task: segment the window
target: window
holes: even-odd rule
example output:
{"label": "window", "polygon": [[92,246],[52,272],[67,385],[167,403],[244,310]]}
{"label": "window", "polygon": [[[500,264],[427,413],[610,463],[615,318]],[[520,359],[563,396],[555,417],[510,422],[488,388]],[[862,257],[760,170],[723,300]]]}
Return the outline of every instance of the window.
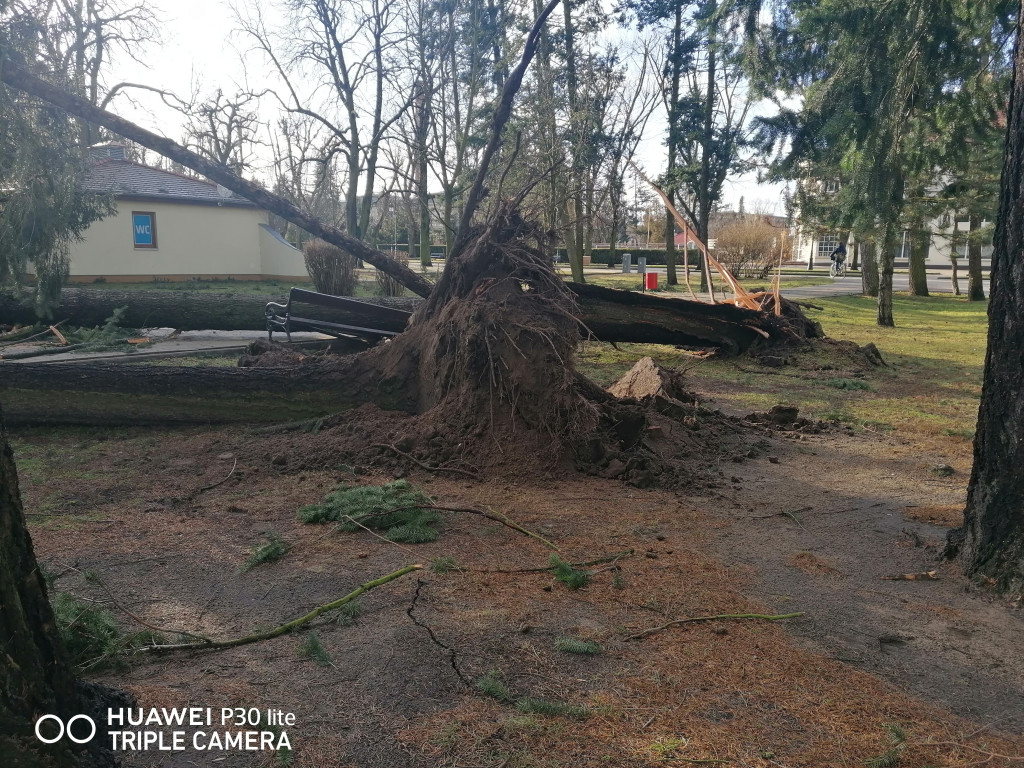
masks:
{"label": "window", "polygon": [[132,211],[133,244],[136,249],[157,249],[156,216],[154,212],[148,212]]}
{"label": "window", "polygon": [[840,236],[834,233],[820,235],[818,239],[817,252],[818,259],[826,260],[840,243]]}

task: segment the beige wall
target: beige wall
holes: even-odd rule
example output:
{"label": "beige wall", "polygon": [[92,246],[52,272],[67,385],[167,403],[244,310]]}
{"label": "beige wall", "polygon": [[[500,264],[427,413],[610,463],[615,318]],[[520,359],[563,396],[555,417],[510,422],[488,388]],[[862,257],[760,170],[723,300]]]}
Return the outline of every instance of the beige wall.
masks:
{"label": "beige wall", "polygon": [[[118,199],[117,213],[93,224],[86,233],[83,241],[71,245],[71,280],[84,281],[100,277],[113,280],[148,280],[157,277],[181,279],[191,277],[253,279],[268,276],[307,278],[301,253],[263,231],[259,225],[268,222],[267,212],[257,208],[173,203],[159,201]],[[157,248],[135,248],[131,215],[133,211],[155,213]]]}

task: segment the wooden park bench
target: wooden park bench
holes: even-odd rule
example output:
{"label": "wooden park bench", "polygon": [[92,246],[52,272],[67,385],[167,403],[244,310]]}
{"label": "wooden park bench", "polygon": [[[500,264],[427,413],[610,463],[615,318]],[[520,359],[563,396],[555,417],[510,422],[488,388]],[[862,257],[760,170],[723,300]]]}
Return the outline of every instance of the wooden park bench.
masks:
{"label": "wooden park bench", "polygon": [[[272,340],[274,331],[284,331],[290,341],[292,332],[298,330],[313,331],[337,337],[353,337],[375,342],[397,335],[404,326],[411,313],[393,308],[293,287],[290,291],[287,304],[271,302],[266,305],[265,312],[268,336]],[[340,319],[354,320],[363,322],[377,320],[393,330],[386,330],[336,322]]]}

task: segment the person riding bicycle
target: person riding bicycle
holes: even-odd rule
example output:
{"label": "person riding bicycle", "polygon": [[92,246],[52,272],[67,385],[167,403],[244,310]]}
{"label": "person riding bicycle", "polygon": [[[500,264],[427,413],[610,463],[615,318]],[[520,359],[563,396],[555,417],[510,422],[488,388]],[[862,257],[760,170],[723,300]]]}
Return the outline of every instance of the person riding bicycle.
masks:
{"label": "person riding bicycle", "polygon": [[830,253],[830,261],[836,262],[837,266],[843,263],[845,260],[847,253],[846,243],[841,243]]}

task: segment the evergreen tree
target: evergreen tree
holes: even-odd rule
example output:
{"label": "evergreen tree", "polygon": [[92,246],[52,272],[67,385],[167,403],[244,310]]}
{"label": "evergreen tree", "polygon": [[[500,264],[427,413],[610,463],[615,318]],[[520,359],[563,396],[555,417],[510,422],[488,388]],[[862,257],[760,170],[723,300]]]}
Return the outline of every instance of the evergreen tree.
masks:
{"label": "evergreen tree", "polygon": [[[76,122],[61,110],[5,88],[0,87],[0,210],[0,278],[20,280],[30,271],[36,275],[38,312],[48,317],[58,303],[61,287],[68,273],[70,243],[81,235],[92,222],[113,211],[110,198],[85,192],[82,187],[86,166],[85,148],[68,143],[70,137],[80,136]],[[23,66],[39,69],[39,41],[44,29],[37,19],[17,12],[7,3],[0,0],[0,51]],[[49,72],[50,78],[67,87],[61,73]]]}
{"label": "evergreen tree", "polygon": [[842,180],[842,188],[831,201],[831,223],[875,236],[880,276],[878,324],[892,325],[892,278],[894,253],[901,243],[908,197],[923,195],[922,176],[935,169],[934,117],[965,106],[974,120],[977,89],[998,53],[999,31],[1007,26],[1008,6],[1004,0],[798,0],[774,5],[772,22],[758,29],[759,1],[741,0],[753,37],[751,63],[762,88],[782,89],[786,96],[803,98],[800,108],[782,108],[777,116],[760,122],[762,144],[785,148],[773,170],[775,177],[798,178],[809,176]]}

